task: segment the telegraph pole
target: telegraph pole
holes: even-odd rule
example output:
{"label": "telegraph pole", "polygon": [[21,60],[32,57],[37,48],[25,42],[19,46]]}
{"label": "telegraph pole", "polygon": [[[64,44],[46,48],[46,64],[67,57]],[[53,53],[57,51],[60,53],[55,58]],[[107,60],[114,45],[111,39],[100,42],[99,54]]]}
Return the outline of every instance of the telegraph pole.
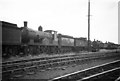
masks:
{"label": "telegraph pole", "polygon": [[90,50],[90,0],[88,2],[88,53]]}

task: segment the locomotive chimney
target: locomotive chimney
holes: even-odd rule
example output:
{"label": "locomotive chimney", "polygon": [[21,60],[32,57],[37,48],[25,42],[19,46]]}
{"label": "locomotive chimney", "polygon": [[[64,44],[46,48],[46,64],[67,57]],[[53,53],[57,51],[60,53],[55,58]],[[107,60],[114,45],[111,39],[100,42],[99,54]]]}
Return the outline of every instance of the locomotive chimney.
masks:
{"label": "locomotive chimney", "polygon": [[27,27],[27,21],[24,21],[24,27]]}

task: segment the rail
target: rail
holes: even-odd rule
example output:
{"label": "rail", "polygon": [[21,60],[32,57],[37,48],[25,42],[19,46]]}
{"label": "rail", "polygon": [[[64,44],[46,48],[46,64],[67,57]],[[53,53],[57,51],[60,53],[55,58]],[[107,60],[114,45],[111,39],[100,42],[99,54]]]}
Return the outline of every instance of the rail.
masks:
{"label": "rail", "polygon": [[[116,60],[116,61],[111,62],[100,65],[86,69],[79,71],[68,74],[58,77],[55,78],[49,81],[59,81],[67,79],[80,80],[85,79],[85,77],[88,77],[99,73],[102,72],[112,69],[117,68],[115,67],[120,67],[120,60]],[[117,64],[116,65],[116,63],[117,63]]]}

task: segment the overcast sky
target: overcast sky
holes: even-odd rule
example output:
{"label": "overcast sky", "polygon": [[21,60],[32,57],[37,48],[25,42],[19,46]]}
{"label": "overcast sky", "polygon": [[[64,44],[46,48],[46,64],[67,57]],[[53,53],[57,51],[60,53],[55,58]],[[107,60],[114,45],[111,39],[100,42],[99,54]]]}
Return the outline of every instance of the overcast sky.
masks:
{"label": "overcast sky", "polygon": [[[55,30],[59,33],[76,37],[87,37],[88,33],[88,16],[87,18],[88,12],[88,0],[0,0],[0,20],[5,21],[6,21],[18,24],[19,27],[23,26],[23,21],[28,21],[28,27],[33,29],[36,30],[37,30],[40,25],[43,27],[43,30]],[[93,40],[95,39],[104,42],[108,41],[116,43],[118,43],[118,1],[120,0],[91,0],[91,27],[90,39]]]}

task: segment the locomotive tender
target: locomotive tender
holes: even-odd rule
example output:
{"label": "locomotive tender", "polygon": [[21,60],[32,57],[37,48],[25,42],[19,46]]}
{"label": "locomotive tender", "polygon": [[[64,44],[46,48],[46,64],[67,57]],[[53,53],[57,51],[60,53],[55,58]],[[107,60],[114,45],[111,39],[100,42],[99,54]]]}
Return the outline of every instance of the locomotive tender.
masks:
{"label": "locomotive tender", "polygon": [[36,31],[27,27],[27,23],[25,20],[24,25],[24,27],[20,27],[20,28],[16,25],[18,24],[8,23],[10,22],[1,21],[2,25],[2,56],[5,57],[20,55],[27,55],[29,54],[34,55],[42,53],[49,53],[47,54],[54,53],[62,53],[74,51],[79,51],[86,50],[87,44],[87,40],[83,38],[75,38],[71,36],[59,34],[57,34],[57,31],[51,30],[42,31],[42,26],[38,27],[38,31]]}

